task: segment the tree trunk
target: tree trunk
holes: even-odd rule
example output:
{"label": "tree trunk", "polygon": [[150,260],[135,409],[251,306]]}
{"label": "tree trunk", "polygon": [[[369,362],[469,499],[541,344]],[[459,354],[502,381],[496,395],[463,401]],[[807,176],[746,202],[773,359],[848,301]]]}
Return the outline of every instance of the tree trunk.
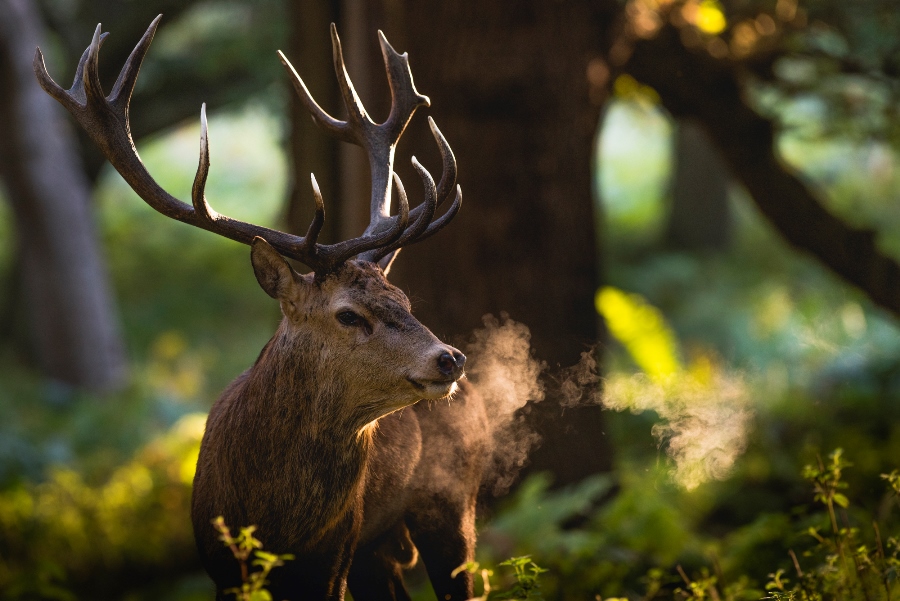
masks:
{"label": "tree trunk", "polygon": [[672,195],[671,208],[665,236],[667,246],[680,250],[697,251],[722,251],[728,248],[731,241],[732,225],[728,194],[729,176],[727,168],[718,150],[712,143],[702,124],[693,119],[678,119],[674,139]]}
{"label": "tree trunk", "polygon": [[0,131],[4,132],[0,152],[0,169],[16,220],[18,259],[21,265],[21,288],[31,326],[33,352],[45,374],[69,384],[98,392],[119,388],[125,381],[126,363],[115,310],[89,204],[90,188],[77,159],[75,139],[59,105],[39,88],[31,68],[35,48],[43,41],[42,25],[34,4],[28,0],[0,0],[0,81],[4,92],[0,97]]}
{"label": "tree trunk", "polygon": [[[288,231],[304,236],[314,216],[315,208],[309,174],[314,174],[327,202],[340,197],[341,185],[339,174],[339,142],[316,127],[309,113],[293,89],[289,89],[289,114],[290,120],[289,143],[289,160],[292,167],[290,171],[292,177],[285,219]],[[333,70],[329,24],[338,20],[338,1],[305,0],[289,4],[289,17],[291,25],[287,56],[321,106],[332,114],[339,101],[339,94]],[[325,243],[334,243],[339,237],[340,212],[332,210],[336,205],[332,202],[326,208],[327,216],[319,239]]]}
{"label": "tree trunk", "polygon": [[[387,90],[374,30],[380,27],[398,51],[408,51],[417,88],[433,100],[432,115],[457,155],[464,198],[462,211],[447,229],[425,242],[401,252],[390,278],[410,294],[417,316],[443,338],[453,342],[482,326],[482,315],[506,313],[530,327],[535,353],[552,366],[575,364],[584,350],[599,341],[601,329],[592,301],[600,279],[591,183],[591,157],[600,108],[606,98],[602,79],[590,74],[603,71],[603,42],[617,4],[522,2],[514,3],[411,1],[370,6],[368,50],[372,87],[364,101],[377,121],[387,117]],[[559,486],[609,468],[610,456],[599,405],[562,410],[555,393],[529,408],[528,420],[545,441],[532,456],[532,470],[552,470]],[[422,199],[419,179],[408,165],[413,152],[433,171],[439,171],[440,157],[424,119],[416,118],[401,143],[396,167],[413,199]]]}

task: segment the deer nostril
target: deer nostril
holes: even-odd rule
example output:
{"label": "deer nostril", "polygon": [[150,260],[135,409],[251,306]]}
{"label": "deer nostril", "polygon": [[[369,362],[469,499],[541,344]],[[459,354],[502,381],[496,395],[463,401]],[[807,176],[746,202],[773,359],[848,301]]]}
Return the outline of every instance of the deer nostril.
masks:
{"label": "deer nostril", "polygon": [[449,353],[445,351],[439,356],[437,361],[439,370],[443,374],[448,376],[453,374],[457,367],[455,358]]}
{"label": "deer nostril", "polygon": [[466,356],[462,353],[457,350],[454,354],[455,363],[457,368],[461,370],[464,366],[466,361]]}

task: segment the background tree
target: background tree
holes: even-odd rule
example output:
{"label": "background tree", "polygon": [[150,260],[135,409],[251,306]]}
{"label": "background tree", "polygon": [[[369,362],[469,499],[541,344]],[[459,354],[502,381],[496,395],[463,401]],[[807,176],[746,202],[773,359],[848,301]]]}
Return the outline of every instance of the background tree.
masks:
{"label": "background tree", "polygon": [[[592,302],[600,277],[591,175],[594,134],[606,93],[602,83],[588,77],[589,67],[603,54],[616,8],[613,4],[524,2],[515,4],[410,2],[399,4],[367,3],[367,32],[380,27],[398,50],[409,52],[418,88],[433,98],[432,114],[458,156],[465,208],[443,234],[403,252],[392,270],[392,279],[411,294],[417,315],[441,336],[460,342],[481,324],[482,315],[506,313],[530,327],[535,355],[553,367],[573,365],[599,339],[601,330]],[[545,439],[532,458],[534,470],[551,470],[560,486],[608,468],[609,458],[599,406],[563,409],[552,385],[547,400],[527,407],[528,423]],[[440,164],[431,136],[423,122],[413,122],[397,153],[402,158],[414,153],[426,164]],[[385,115],[388,92],[382,78],[370,75],[371,86],[366,98],[376,116]],[[370,74],[380,73],[380,56],[372,34],[366,40]],[[417,181],[405,157],[395,167],[405,182]]]}
{"label": "background tree", "polygon": [[12,321],[21,318],[28,323],[28,339],[42,369],[48,376],[75,385],[99,391],[117,388],[125,382],[126,362],[117,317],[89,205],[90,185],[83,170],[72,129],[61,114],[60,109],[37,85],[27,61],[37,45],[45,45],[45,30],[33,3],[22,0],[5,0],[0,7],[5,16],[0,23],[0,83],[4,90],[0,114],[4,140],[0,150],[0,172],[16,217],[18,268],[14,270],[12,287],[20,296],[12,299],[6,318]]}
{"label": "background tree", "polygon": [[[101,73],[105,89],[110,89],[117,70],[154,16],[163,10],[171,22],[193,7],[190,2],[133,3],[129,2],[85,2],[41,7],[39,3],[20,0],[7,0],[1,27],[3,87],[8,90],[0,106],[0,116],[6,133],[0,151],[0,173],[16,219],[17,247],[13,270],[5,276],[9,287],[4,330],[13,344],[51,379],[88,390],[105,391],[121,387],[126,381],[125,345],[119,332],[118,318],[93,222],[90,188],[105,160],[80,130],[77,135],[57,106],[37,86],[27,60],[38,45],[49,49],[50,69],[66,86],[97,22],[115,33],[104,43]],[[275,26],[275,40],[281,33],[273,13],[281,10],[279,2],[263,2],[233,6],[236,18],[226,24],[180,32],[181,52],[167,56],[154,55],[146,64],[134,100],[142,107],[133,121],[132,135],[138,142],[195,114],[204,100],[212,109],[229,103],[241,102],[270,84],[278,70],[264,36],[247,36],[261,18]]]}
{"label": "background tree", "polygon": [[666,109],[677,118],[695,118],[703,125],[739,181],[745,186],[759,209],[790,244],[808,252],[841,277],[864,291],[874,302],[895,314],[900,314],[900,264],[878,248],[874,226],[857,226],[831,212],[819,191],[813,189],[781,161],[776,143],[780,122],[772,113],[773,103],[763,103],[758,93],[768,89],[782,101],[816,90],[824,109],[819,133],[837,127],[862,135],[896,141],[897,49],[891,33],[896,17],[893,2],[875,2],[850,6],[825,0],[801,6],[794,0],[779,0],[774,7],[767,3],[708,3],[690,1],[658,4],[642,0],[631,0],[626,7],[626,25],[610,56],[617,73],[626,72],[657,91]]}
{"label": "background tree", "polygon": [[672,248],[693,251],[724,251],[731,242],[733,226],[728,196],[730,179],[725,165],[718,150],[713,144],[702,125],[693,119],[681,119],[676,122],[673,143],[673,169],[671,191],[671,205],[665,232],[665,243]]}

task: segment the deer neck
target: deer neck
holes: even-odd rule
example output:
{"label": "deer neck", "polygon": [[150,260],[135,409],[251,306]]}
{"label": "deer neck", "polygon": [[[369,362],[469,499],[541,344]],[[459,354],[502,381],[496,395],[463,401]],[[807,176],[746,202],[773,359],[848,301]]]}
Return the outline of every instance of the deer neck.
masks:
{"label": "deer neck", "polygon": [[346,408],[352,405],[346,383],[327,378],[328,368],[319,364],[318,358],[305,351],[304,341],[294,333],[287,334],[283,323],[277,334],[264,349],[248,376],[242,396],[245,420],[253,425],[248,446],[267,464],[254,466],[258,473],[278,474],[277,481],[269,485],[283,489],[272,493],[293,506],[293,519],[305,533],[303,542],[312,545],[355,509],[361,508],[362,490],[375,422]]}

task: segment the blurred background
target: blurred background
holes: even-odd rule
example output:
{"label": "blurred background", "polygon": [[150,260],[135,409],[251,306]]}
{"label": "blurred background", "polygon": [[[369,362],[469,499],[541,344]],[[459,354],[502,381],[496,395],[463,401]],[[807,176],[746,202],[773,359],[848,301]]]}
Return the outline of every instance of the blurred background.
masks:
{"label": "blurred background", "polygon": [[[838,596],[871,600],[896,591],[898,506],[885,475],[900,466],[900,203],[900,114],[900,4],[890,0],[568,0],[501,3],[363,0],[0,0],[0,513],[0,595],[5,599],[206,599],[212,589],[196,558],[188,516],[190,486],[206,412],[221,390],[253,361],[278,324],[279,310],[254,282],[247,247],[164,218],[142,202],[34,79],[30,62],[38,45],[56,82],[67,88],[98,21],[111,34],[99,56],[106,91],[152,18],[164,16],[131,101],[131,132],[150,173],[174,196],[187,200],[198,160],[200,103],[208,103],[212,160],[207,195],[216,210],[239,219],[301,233],[313,214],[306,174],[314,171],[326,198],[326,242],[358,235],[367,223],[368,172],[363,151],[338,144],[316,129],[295,98],[274,51],[282,48],[325,110],[340,115],[327,23],[338,23],[351,76],[374,119],[383,121],[391,104],[374,31],[381,28],[397,51],[408,51],[417,88],[432,99],[432,114],[456,153],[466,202],[451,227],[400,254],[390,278],[408,293],[417,316],[441,338],[465,348],[487,313],[527,325],[546,398],[523,408],[523,419],[543,440],[508,495],[486,500],[479,554],[488,565],[524,553],[544,568],[543,595],[552,599],[761,598],[775,573],[828,575],[828,549],[807,529],[835,525],[835,548],[856,549],[852,572],[869,561],[881,566],[882,590],[838,579]],[[413,198],[422,197],[408,158],[414,153],[435,174],[441,162],[420,114],[399,147],[397,167]],[[412,576],[418,599],[430,595],[422,573]]]}

